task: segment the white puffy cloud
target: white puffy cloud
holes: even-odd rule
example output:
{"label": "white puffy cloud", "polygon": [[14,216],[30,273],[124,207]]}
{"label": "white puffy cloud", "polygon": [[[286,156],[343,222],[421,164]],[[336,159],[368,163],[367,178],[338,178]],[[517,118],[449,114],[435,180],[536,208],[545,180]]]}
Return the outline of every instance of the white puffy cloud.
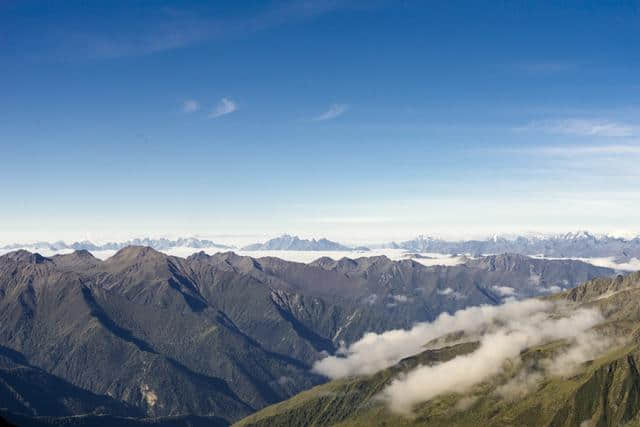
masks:
{"label": "white puffy cloud", "polygon": [[551,303],[533,299],[517,302],[508,302],[500,306],[479,306],[467,308],[459,311],[452,315],[445,313],[440,314],[435,321],[419,323],[409,330],[392,330],[380,334],[374,333],[367,333],[358,341],[352,344],[338,355],[328,357],[317,362],[313,367],[314,371],[332,378],[338,378],[354,375],[369,374],[393,365],[403,358],[420,352],[428,341],[445,334],[462,330],[470,332],[478,331],[494,321],[499,320],[503,323],[538,312],[553,308]]}
{"label": "white puffy cloud", "polygon": [[[396,378],[381,394],[392,410],[402,413],[409,413],[415,404],[426,401],[444,393],[461,392],[501,372],[507,361],[519,363],[521,352],[527,348],[555,340],[566,340],[568,348],[553,359],[545,361],[545,374],[556,375],[567,373],[571,368],[605,350],[608,344],[589,330],[604,319],[597,310],[584,308],[569,310],[552,302],[533,299],[520,301],[509,301],[502,305],[473,307],[461,310],[452,315],[443,312],[434,322],[417,324],[409,330],[394,330],[379,334],[369,332],[362,339],[339,351],[337,355],[327,357],[314,364],[314,371],[332,378],[371,374],[393,365],[404,358],[424,351],[424,345],[433,339],[454,332],[462,331],[480,342],[479,348],[473,352],[433,366],[420,366],[411,371]],[[520,393],[524,393],[536,384],[540,377],[540,372],[530,373],[524,370],[516,382],[506,383],[497,390],[498,394],[516,390]]]}
{"label": "white puffy cloud", "polygon": [[[565,339],[574,344],[567,352],[550,362],[550,373],[554,375],[561,374],[605,349],[591,347],[595,341],[587,331],[601,321],[603,317],[594,309],[578,309],[567,317],[554,318],[545,310],[508,320],[506,324],[482,336],[479,348],[473,352],[433,366],[421,366],[396,379],[381,394],[394,412],[409,413],[415,404],[429,400],[441,394],[454,392],[459,393],[466,391],[474,385],[486,380],[502,371],[504,363],[510,360],[519,362],[521,352],[527,348],[549,341]],[[520,384],[528,387],[531,381],[537,381],[537,374],[532,378],[527,378]]]}

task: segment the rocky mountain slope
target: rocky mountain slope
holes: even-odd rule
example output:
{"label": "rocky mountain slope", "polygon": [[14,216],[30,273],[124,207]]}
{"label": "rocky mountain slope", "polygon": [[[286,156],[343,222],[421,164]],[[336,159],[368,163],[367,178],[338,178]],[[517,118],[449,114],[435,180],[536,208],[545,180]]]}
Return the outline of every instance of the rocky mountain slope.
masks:
{"label": "rocky mountain slope", "polygon": [[321,383],[327,380],[311,370],[313,364],[342,345],[360,339],[365,332],[409,327],[416,321],[432,320],[439,314],[478,304],[496,304],[506,296],[495,288],[509,284],[514,297],[545,293],[550,286],[570,287],[590,278],[611,275],[612,271],[576,261],[551,261],[508,255],[490,257],[454,267],[427,267],[410,260],[392,261],[385,257],[333,260],[324,257],[311,264],[292,263],[275,258],[257,259],[226,253],[210,256],[200,252],[186,259],[168,256],[147,247],[126,247],[104,262],[83,251],[48,258],[22,250],[0,256],[0,393],[4,410],[45,423],[49,418],[92,413],[85,423],[101,422],[115,416],[164,418],[189,415],[227,423]]}
{"label": "rocky mountain slope", "polygon": [[[572,290],[556,295],[550,301],[574,313],[580,310],[598,310],[604,318],[589,331],[608,343],[596,354],[577,355],[565,349],[569,344],[564,340],[554,340],[526,347],[515,360],[509,360],[493,375],[468,387],[461,387],[456,391],[444,392],[413,406],[411,413],[397,413],[384,401],[385,391],[399,378],[404,378],[420,366],[437,366],[467,357],[479,351],[481,346],[474,338],[449,337],[434,348],[427,349],[375,374],[348,377],[332,381],[300,394],[289,400],[266,408],[239,422],[237,426],[262,426],[283,425],[292,426],[325,425],[358,426],[382,425],[391,426],[475,426],[479,425],[500,426],[631,426],[640,424],[640,374],[637,367],[640,362],[640,272],[628,276],[593,280]],[[561,374],[548,369],[550,359],[559,355],[577,357],[575,367]],[[437,382],[442,380],[434,376],[431,381]]]}

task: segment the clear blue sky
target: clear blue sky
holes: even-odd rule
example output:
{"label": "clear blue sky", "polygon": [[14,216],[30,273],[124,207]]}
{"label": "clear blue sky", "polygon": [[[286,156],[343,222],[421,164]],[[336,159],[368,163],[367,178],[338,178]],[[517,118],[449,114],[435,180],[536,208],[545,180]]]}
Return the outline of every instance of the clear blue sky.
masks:
{"label": "clear blue sky", "polygon": [[640,1],[329,1],[60,1],[0,0],[0,241],[93,236],[184,234],[274,234],[285,232],[355,241],[409,237],[421,233],[465,235],[526,230],[554,231],[587,228],[596,231],[640,231]]}

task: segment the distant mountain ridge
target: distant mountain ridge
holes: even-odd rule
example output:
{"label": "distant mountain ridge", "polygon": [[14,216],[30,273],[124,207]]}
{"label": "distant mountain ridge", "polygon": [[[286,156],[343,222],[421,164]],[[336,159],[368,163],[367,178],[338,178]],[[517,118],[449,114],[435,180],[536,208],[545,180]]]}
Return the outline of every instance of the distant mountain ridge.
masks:
{"label": "distant mountain ridge", "polygon": [[90,251],[113,250],[119,250],[128,246],[145,246],[150,247],[156,250],[164,250],[175,247],[187,247],[199,249],[213,248],[224,249],[233,249],[233,247],[217,243],[210,240],[189,237],[191,238],[178,238],[174,240],[163,238],[154,239],[150,238],[136,238],[121,242],[110,242],[102,244],[97,244],[87,240],[68,244],[63,241],[50,242],[20,243],[10,244],[0,247],[0,249],[11,250],[24,248],[27,249],[44,249],[52,251],[67,250],[86,250]]}
{"label": "distant mountain ridge", "polygon": [[497,235],[487,239],[479,240],[450,241],[421,235],[414,239],[399,243],[391,242],[385,247],[403,249],[415,252],[427,252],[453,254],[471,254],[475,256],[502,253],[517,253],[525,255],[539,255],[562,258],[571,257],[615,257],[618,261],[622,261],[640,257],[640,236],[630,239],[605,235],[598,235],[583,231],[552,235],[503,237]]}
{"label": "distant mountain ridge", "polygon": [[[634,258],[640,259],[640,236],[628,238],[579,231],[552,235],[525,235],[505,236],[497,235],[484,239],[461,240],[457,241],[422,235],[407,241],[386,243],[377,245],[354,247],[323,238],[317,239],[302,239],[294,235],[285,234],[262,243],[255,243],[240,248],[246,251],[343,251],[366,252],[371,248],[394,249],[409,251],[415,253],[468,254],[475,256],[510,253],[532,256],[539,255],[552,258],[582,258],[611,257],[616,262],[626,262]],[[95,243],[87,240],[68,243],[61,241],[52,242],[16,243],[0,246],[0,250],[7,250],[25,249],[33,251],[46,251],[79,250],[98,251],[109,250],[116,251],[128,246],[147,246],[160,251],[178,247],[185,247],[197,249],[235,249],[234,246],[222,244],[210,240],[191,237],[183,237],[174,239],[146,237],[119,242]]]}
{"label": "distant mountain ridge", "polygon": [[[242,250],[252,251],[261,250],[278,250],[301,251],[350,251],[355,249],[324,238],[318,240],[314,239],[301,239],[297,236],[285,234],[279,237],[271,239],[264,243],[256,243],[243,247]],[[359,247],[358,250],[368,250],[368,248]]]}

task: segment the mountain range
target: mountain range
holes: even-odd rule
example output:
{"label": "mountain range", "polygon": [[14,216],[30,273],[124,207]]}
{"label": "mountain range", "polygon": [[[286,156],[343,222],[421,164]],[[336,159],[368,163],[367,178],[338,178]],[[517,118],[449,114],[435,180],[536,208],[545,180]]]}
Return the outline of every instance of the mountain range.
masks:
{"label": "mountain range", "polygon": [[[572,316],[574,320],[588,313],[597,313],[597,323],[581,333],[565,334],[564,338],[524,344],[513,356],[497,366],[472,364],[470,369],[449,369],[450,375],[447,379],[434,374],[447,371],[447,368],[461,368],[466,361],[480,360],[485,355],[498,354],[505,345],[483,349],[490,342],[497,344],[498,341],[479,340],[477,335],[466,335],[461,331],[445,337],[439,341],[425,342],[423,349],[369,375],[356,375],[325,383],[284,402],[268,407],[237,423],[237,426],[309,425],[369,426],[634,426],[640,423],[640,313],[637,308],[640,301],[640,272],[624,277],[596,279],[539,303],[555,304],[553,316]],[[420,373],[429,373],[431,382],[411,383]],[[415,401],[407,412],[398,411],[397,405]],[[554,322],[550,319],[538,319],[536,325],[542,329],[544,322]],[[518,340],[517,326],[510,332],[513,340]],[[477,371],[493,372],[480,378]],[[468,377],[478,376],[478,381],[468,381]]]}
{"label": "mountain range", "polygon": [[198,249],[212,248],[221,249],[231,249],[232,247],[216,243],[209,240],[190,237],[191,238],[179,238],[174,240],[163,238],[154,239],[150,238],[138,238],[120,242],[110,242],[101,244],[97,244],[87,240],[68,244],[62,241],[51,242],[19,243],[9,244],[2,247],[0,249],[11,250],[16,249],[47,250],[53,252],[64,250],[85,250],[90,251],[119,250],[128,246],[146,246],[158,250],[164,250],[176,247],[186,247]]}
{"label": "mountain range", "polygon": [[[414,239],[401,242],[394,242],[364,246],[350,246],[323,238],[317,239],[305,239],[285,234],[262,243],[256,243],[244,246],[240,250],[249,251],[343,251],[366,252],[373,248],[399,249],[415,253],[436,253],[454,255],[465,254],[476,256],[505,253],[512,253],[553,258],[581,258],[610,257],[619,263],[628,261],[634,258],[640,258],[640,237],[628,239],[606,235],[598,235],[583,231],[553,235],[536,235],[530,236],[520,235],[508,237],[498,235],[485,239],[453,241],[421,235]],[[99,244],[88,241],[75,242],[68,244],[62,241],[52,242],[20,243],[10,244],[0,247],[4,251],[20,249],[47,251],[53,253],[65,250],[114,251],[129,246],[147,246],[162,251],[178,247],[198,249],[233,249],[234,247],[221,244],[209,240],[190,237],[191,238],[165,239],[139,238],[125,241]]]}
{"label": "mountain range", "polygon": [[424,236],[420,236],[415,239],[398,243],[392,243],[385,245],[389,247],[403,249],[416,252],[428,252],[450,254],[471,254],[477,256],[485,254],[507,253],[516,253],[526,255],[541,255],[547,257],[567,258],[572,257],[588,258],[593,257],[613,257],[619,262],[640,257],[640,237],[629,239],[604,235],[595,235],[585,231],[553,235],[532,236],[518,236],[510,238],[497,236],[488,239],[480,240],[450,241]]}
{"label": "mountain range", "polygon": [[[241,249],[246,251],[269,250],[307,251],[351,251],[353,248],[343,245],[339,243],[322,238],[318,240],[314,239],[301,239],[297,236],[293,236],[285,234],[279,237],[271,239],[266,242],[252,244],[244,247]],[[368,250],[368,248],[361,248],[358,250]]]}
{"label": "mountain range", "polygon": [[614,275],[612,270],[573,260],[545,260],[510,254],[489,256],[451,267],[427,267],[411,260],[393,261],[385,256],[335,260],[323,257],[310,264],[294,263],[271,257],[257,259],[228,252],[211,256],[201,252],[186,258],[169,256],[148,247],[129,246],[102,262],[85,250],[48,257],[22,250],[0,256],[0,398],[2,415],[18,425],[45,425],[73,420],[76,425],[108,425],[118,417],[166,425],[227,424],[268,405],[273,404],[326,381],[325,377],[312,369],[317,362],[362,338],[365,333],[412,327],[414,323],[434,320],[437,316],[480,304],[495,305],[509,299],[545,294],[558,289],[568,289],[594,277]]}

